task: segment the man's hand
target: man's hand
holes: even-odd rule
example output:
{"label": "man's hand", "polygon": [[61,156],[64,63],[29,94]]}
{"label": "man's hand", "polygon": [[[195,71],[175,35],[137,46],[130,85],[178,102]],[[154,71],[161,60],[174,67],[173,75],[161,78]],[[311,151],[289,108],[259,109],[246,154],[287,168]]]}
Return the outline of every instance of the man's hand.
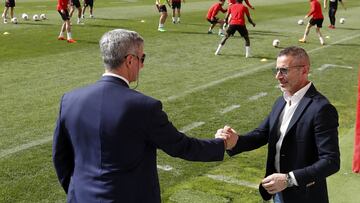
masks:
{"label": "man's hand", "polygon": [[237,135],[235,130],[228,126],[224,126],[224,128],[222,129],[218,129],[216,135],[215,133],[215,138],[220,138],[224,140],[225,144],[226,151],[227,150],[229,150],[233,148],[236,144],[238,140],[238,135]]}
{"label": "man's hand", "polygon": [[287,188],[287,175],[285,174],[279,173],[275,173],[271,175],[270,175],[263,179],[261,183],[264,188],[266,189],[269,194],[274,194],[280,192],[286,188]]}

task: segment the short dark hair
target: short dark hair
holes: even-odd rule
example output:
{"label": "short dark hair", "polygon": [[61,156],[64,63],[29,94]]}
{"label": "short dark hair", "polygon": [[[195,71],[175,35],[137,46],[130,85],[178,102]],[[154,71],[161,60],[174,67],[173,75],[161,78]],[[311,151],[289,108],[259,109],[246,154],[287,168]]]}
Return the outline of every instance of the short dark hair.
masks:
{"label": "short dark hair", "polygon": [[294,59],[299,60],[305,60],[309,62],[310,65],[310,59],[307,53],[303,48],[295,46],[289,46],[291,47],[287,47],[280,51],[277,57],[286,56],[292,56]]}

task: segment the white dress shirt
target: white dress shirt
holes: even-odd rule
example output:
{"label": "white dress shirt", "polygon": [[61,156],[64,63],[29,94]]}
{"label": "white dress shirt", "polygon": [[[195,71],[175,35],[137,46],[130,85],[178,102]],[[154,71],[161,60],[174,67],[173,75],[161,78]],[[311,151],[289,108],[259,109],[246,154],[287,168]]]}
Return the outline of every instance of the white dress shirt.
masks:
{"label": "white dress shirt", "polygon": [[129,81],[125,78],[121,76],[110,72],[107,72],[102,75],[103,76],[111,76],[119,78],[127,83],[128,87],[129,85]]}
{"label": "white dress shirt", "polygon": [[[275,169],[279,172],[280,172],[280,152],[283,140],[286,135],[287,129],[290,122],[301,100],[310,87],[312,83],[310,81],[308,84],[291,96],[284,92],[283,96],[286,102],[285,108],[283,110],[279,118],[279,123],[281,123],[279,131],[280,137],[276,145],[275,165]],[[289,174],[292,179],[294,184],[298,185],[295,177],[292,171]]]}

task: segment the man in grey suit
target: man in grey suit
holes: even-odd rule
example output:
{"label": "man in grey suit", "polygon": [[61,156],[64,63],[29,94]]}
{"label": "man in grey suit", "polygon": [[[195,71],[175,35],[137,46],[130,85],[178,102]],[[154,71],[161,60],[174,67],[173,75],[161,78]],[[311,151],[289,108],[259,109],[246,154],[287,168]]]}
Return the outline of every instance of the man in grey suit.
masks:
{"label": "man in grey suit", "polygon": [[[268,200],[273,197],[275,203],[326,203],[329,201],[327,192],[326,177],[330,176],[338,171],[340,167],[340,155],[338,141],[338,115],[334,106],[320,93],[316,90],[314,85],[308,80],[308,76],[310,68],[310,60],[305,50],[299,47],[288,47],[281,51],[277,58],[277,64],[274,70],[275,77],[279,82],[280,89],[283,91],[283,96],[278,98],[273,107],[268,117],[262,122],[258,128],[242,136],[239,136],[236,146],[227,152],[232,156],[242,152],[252,150],[268,144],[268,151],[266,169],[266,174],[259,187],[262,196],[264,200]],[[218,131],[217,137],[232,135],[236,135],[235,131],[228,126],[223,129]]]}
{"label": "man in grey suit", "polygon": [[160,101],[129,88],[129,83],[137,80],[140,69],[144,66],[145,55],[143,49],[144,39],[136,32],[121,29],[117,29],[104,34],[100,41],[100,48],[105,68],[105,72],[100,80],[94,84],[67,93],[62,97],[57,125],[54,133],[53,150],[53,160],[58,178],[67,195],[67,202],[91,203],[96,202],[156,203],[161,202],[156,160],[156,150],[160,149],[171,156],[193,161],[219,161],[223,159],[225,149],[230,149],[236,142],[235,136],[225,141],[221,138],[202,140],[189,137],[177,130],[168,119]]}

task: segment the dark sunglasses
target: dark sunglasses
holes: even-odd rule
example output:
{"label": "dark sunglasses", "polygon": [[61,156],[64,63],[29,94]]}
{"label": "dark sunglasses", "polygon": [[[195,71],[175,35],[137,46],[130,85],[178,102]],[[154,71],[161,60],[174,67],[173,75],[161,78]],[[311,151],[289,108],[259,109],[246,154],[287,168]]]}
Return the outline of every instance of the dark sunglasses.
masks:
{"label": "dark sunglasses", "polygon": [[272,69],[274,75],[276,75],[279,71],[281,75],[287,75],[289,70],[292,68],[299,67],[303,67],[306,65],[294,65],[296,66],[282,67],[276,67]]}
{"label": "dark sunglasses", "polygon": [[144,52],[142,56],[141,57],[141,58],[138,56],[134,54],[128,54],[123,58],[125,58],[130,55],[135,56],[137,57],[140,62],[141,60],[141,63],[144,63],[146,56],[146,55]]}

